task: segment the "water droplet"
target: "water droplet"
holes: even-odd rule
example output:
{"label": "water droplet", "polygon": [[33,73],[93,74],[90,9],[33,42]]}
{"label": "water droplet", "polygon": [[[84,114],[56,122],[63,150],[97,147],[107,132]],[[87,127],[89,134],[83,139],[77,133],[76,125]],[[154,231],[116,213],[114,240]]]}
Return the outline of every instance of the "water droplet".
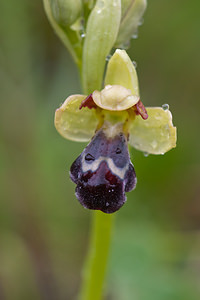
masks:
{"label": "water droplet", "polygon": [[137,67],[137,62],[136,61],[132,61],[133,64],[136,69]]}
{"label": "water droplet", "polygon": [[129,48],[130,46],[130,41],[127,41],[125,42],[118,47],[121,49],[125,49],[125,50]]}
{"label": "water droplet", "polygon": [[106,61],[109,61],[112,56],[111,54],[110,54],[106,56]]}
{"label": "water droplet", "polygon": [[143,152],[143,155],[146,157],[150,156],[149,155],[149,153],[147,152]]}
{"label": "water droplet", "polygon": [[102,11],[104,7],[104,1],[98,1],[97,4],[96,9],[97,7],[97,12],[98,14],[102,13]]}
{"label": "water droplet", "polygon": [[162,109],[166,111],[167,110],[169,110],[169,105],[167,104],[163,104],[162,107]]}
{"label": "water droplet", "polygon": [[88,161],[93,161],[96,159],[89,153],[85,156],[85,160]]}
{"label": "water droplet", "polygon": [[137,39],[138,37],[138,33],[135,33],[132,35],[132,39]]}
{"label": "water droplet", "polygon": [[85,38],[86,35],[83,31],[81,34],[81,38]]}

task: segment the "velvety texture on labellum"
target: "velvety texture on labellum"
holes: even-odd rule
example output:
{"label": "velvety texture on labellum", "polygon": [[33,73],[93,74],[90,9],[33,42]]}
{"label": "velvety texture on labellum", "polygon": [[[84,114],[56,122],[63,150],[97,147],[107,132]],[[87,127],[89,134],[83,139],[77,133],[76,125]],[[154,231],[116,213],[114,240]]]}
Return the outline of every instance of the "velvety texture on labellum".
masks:
{"label": "velvety texture on labellum", "polygon": [[128,192],[135,188],[136,182],[136,176],[134,168],[130,160],[127,144],[127,139],[123,132],[118,132],[106,129],[106,130],[101,128],[94,136],[91,141],[78,158],[73,163],[70,170],[70,176],[73,182],[77,184],[76,191],[76,196],[81,204],[86,208],[96,210],[100,210],[106,213],[112,213],[116,211],[125,203],[126,199],[125,192]]}

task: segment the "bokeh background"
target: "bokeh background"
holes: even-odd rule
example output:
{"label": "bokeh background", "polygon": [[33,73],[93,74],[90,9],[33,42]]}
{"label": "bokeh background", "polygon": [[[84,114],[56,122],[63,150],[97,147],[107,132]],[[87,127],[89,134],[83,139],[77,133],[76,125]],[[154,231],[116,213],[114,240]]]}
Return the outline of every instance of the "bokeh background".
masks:
{"label": "bokeh background", "polygon": [[[41,0],[30,1],[26,0],[15,1],[0,0],[0,39],[0,185],[0,299],[5,300],[46,300],[75,299],[80,283],[82,266],[87,249],[92,212],[82,209],[74,194],[75,185],[70,181],[68,173],[71,164],[86,145],[65,140],[59,136],[53,125],[54,111],[69,94],[81,92],[78,73],[75,65],[62,44],[55,35],[46,18]],[[107,299],[114,300],[200,300],[200,186],[199,182],[200,168],[200,124],[199,120],[200,64],[200,2],[196,0],[189,1],[185,0],[149,0],[143,26],[139,30],[139,38],[131,42],[130,56],[137,64],[142,100],[145,105],[158,106],[168,103],[173,114],[173,120],[178,129],[178,139],[177,148],[162,156],[146,156],[135,150],[131,150],[131,155],[137,174],[138,180],[137,189],[129,194],[127,204],[116,214],[114,234],[106,283]]]}

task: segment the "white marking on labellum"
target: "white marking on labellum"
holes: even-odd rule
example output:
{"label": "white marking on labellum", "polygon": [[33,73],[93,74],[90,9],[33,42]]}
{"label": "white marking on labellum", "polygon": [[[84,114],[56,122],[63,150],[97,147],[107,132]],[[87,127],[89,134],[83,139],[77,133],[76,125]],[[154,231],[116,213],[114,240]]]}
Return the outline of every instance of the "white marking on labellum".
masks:
{"label": "white marking on labellum", "polygon": [[88,163],[85,161],[85,157],[83,154],[82,161],[82,170],[84,173],[88,171],[90,171],[95,172],[99,167],[102,161],[104,161],[107,163],[108,167],[112,173],[113,174],[117,176],[121,179],[123,180],[125,176],[127,169],[128,171],[129,166],[129,162],[122,168],[120,168],[116,166],[111,158],[107,157],[100,156],[97,160],[96,158],[92,163]]}

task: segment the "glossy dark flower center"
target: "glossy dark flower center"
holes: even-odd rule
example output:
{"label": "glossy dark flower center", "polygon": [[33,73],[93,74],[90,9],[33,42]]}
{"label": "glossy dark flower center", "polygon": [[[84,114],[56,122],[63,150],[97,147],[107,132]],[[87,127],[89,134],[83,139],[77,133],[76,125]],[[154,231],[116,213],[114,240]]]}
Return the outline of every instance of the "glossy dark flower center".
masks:
{"label": "glossy dark flower center", "polygon": [[133,189],[136,184],[136,177],[132,162],[131,164],[127,144],[127,140],[125,136],[121,131],[114,136],[108,137],[103,129],[100,129],[95,135],[90,143],[72,165],[70,171],[71,179],[77,184],[76,193],[77,198],[84,207],[89,209],[100,210],[106,213],[112,213],[116,211],[125,203],[126,199],[125,193]]}

